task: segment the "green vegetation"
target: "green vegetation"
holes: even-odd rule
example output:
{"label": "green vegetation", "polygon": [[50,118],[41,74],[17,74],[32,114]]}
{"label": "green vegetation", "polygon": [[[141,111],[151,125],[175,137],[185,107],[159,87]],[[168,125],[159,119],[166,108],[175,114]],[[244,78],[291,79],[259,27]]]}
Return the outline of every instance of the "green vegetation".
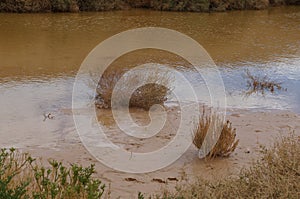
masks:
{"label": "green vegetation", "polygon": [[150,2],[149,8],[156,10],[171,11],[189,11],[198,12],[209,11],[209,7],[210,3],[208,0],[154,0]]}
{"label": "green vegetation", "polygon": [[85,168],[81,166],[74,164],[69,167],[65,167],[62,163],[54,160],[49,161],[50,167],[45,167],[40,165],[28,154],[23,154],[16,151],[16,150],[12,148],[10,149],[1,149],[0,156],[0,198],[7,199],[59,199],[64,198],[68,199],[79,198],[84,198],[95,199],[100,198],[103,194],[105,186],[100,180],[93,179],[91,174],[95,173],[94,165]]}
{"label": "green vegetation", "polygon": [[0,0],[0,12],[16,12],[20,13],[27,12],[67,12],[90,11],[96,11],[119,10],[134,8],[144,8],[156,10],[173,11],[189,11],[196,12],[219,11],[233,10],[254,9],[264,9],[271,6],[286,5],[300,5],[300,0]]}
{"label": "green vegetation", "polygon": [[[226,179],[219,179],[211,181],[200,179],[195,183],[184,186],[178,186],[175,192],[171,192],[167,190],[160,194],[150,198],[164,199],[217,198],[300,198],[300,138],[291,133],[291,135],[282,138],[276,142],[273,146],[268,149],[264,147],[261,148],[262,157],[251,165],[249,168],[243,170],[236,176],[231,176]],[[85,168],[74,164],[69,167],[65,167],[61,163],[54,160],[49,161],[50,167],[45,167],[39,164],[28,154],[20,153],[13,149],[1,149],[0,154],[0,198],[11,199],[43,199],[86,198],[91,199],[104,197],[104,191],[105,185],[99,180],[92,178],[92,174],[95,172],[93,165]],[[147,198],[140,192],[136,198],[142,199]]]}

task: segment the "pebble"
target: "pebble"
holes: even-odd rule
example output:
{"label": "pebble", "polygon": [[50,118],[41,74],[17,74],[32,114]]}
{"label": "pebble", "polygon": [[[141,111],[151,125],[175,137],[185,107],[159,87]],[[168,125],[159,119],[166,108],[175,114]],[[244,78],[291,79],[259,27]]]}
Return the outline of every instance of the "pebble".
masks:
{"label": "pebble", "polygon": [[245,151],[245,153],[250,153],[250,149],[248,147]]}

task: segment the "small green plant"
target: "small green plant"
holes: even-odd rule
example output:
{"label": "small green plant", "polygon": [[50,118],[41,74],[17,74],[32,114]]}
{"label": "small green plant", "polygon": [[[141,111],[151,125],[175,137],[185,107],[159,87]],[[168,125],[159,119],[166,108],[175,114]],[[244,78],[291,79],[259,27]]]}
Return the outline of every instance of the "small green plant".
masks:
{"label": "small green plant", "polygon": [[138,194],[138,199],[144,199],[144,195],[140,192]]}
{"label": "small green plant", "polygon": [[46,168],[42,166],[35,165],[31,165],[34,173],[34,177],[37,187],[37,191],[33,192],[34,198],[84,198],[100,198],[104,191],[105,185],[102,185],[100,180],[90,178],[94,172],[95,174],[94,165],[84,168],[75,164],[68,168],[62,165],[62,163],[55,160],[50,160],[49,162],[51,166],[50,168]]}
{"label": "small green plant", "polygon": [[105,186],[100,180],[92,178],[92,176],[95,172],[94,165],[88,167],[84,167],[74,164],[69,167],[64,166],[61,162],[54,160],[49,161],[50,167],[45,167],[39,164],[28,154],[19,153],[19,152],[12,148],[10,149],[1,149],[0,158],[0,198],[9,199],[25,199],[29,198],[38,199],[62,199],[80,198],[97,199],[101,198],[104,192]]}
{"label": "small green plant", "polygon": [[18,154],[14,148],[9,149],[1,149],[0,156],[0,198],[14,199],[23,198],[28,198],[29,196],[27,192],[27,189],[31,181],[29,177],[26,175],[28,166],[33,159],[27,154]]}

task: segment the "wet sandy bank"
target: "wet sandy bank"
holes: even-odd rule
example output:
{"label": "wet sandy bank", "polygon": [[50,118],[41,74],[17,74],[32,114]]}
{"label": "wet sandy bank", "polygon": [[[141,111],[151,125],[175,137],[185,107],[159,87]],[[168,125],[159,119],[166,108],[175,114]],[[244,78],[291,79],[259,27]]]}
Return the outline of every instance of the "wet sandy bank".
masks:
{"label": "wet sandy bank", "polygon": [[[121,196],[121,198],[128,198],[137,197],[138,192],[153,194],[163,188],[174,189],[177,184],[191,182],[199,177],[206,179],[218,179],[238,173],[242,167],[246,167],[254,160],[258,158],[261,145],[267,146],[273,143],[276,137],[285,135],[294,130],[296,135],[300,136],[300,116],[294,113],[285,111],[273,111],[255,112],[247,110],[231,110],[226,118],[232,121],[233,125],[237,130],[237,137],[240,142],[235,152],[228,158],[217,158],[213,160],[200,160],[197,156],[197,149],[192,145],[185,154],[173,164],[163,169],[154,172],[142,174],[132,174],[119,172],[105,166],[94,158],[83,146],[76,132],[75,127],[70,127],[62,131],[63,138],[52,140],[56,143],[54,147],[44,146],[34,143],[26,147],[21,147],[22,150],[31,152],[34,156],[42,157],[45,162],[49,158],[54,158],[69,163],[75,162],[84,165],[96,164],[97,176],[108,185],[110,184],[111,197],[114,198]],[[113,133],[109,136],[111,140],[128,150],[149,150],[159,147],[167,142],[173,136],[163,133],[156,139],[152,139],[139,143],[131,143],[129,139],[124,139],[124,134],[121,134],[117,128],[112,125],[110,128]],[[63,110],[55,114],[59,117],[71,117],[69,110]],[[135,117],[141,122],[146,122],[148,118],[145,118],[143,113],[135,112]],[[109,123],[109,112],[102,111],[99,116],[103,118],[106,117],[107,126]],[[162,130],[169,133],[170,127],[167,127]],[[50,120],[46,122],[55,122]]]}

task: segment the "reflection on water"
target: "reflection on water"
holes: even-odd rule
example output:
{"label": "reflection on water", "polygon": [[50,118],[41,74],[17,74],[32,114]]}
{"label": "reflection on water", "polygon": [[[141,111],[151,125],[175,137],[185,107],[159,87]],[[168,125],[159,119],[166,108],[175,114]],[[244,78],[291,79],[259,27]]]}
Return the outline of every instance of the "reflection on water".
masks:
{"label": "reflection on water", "polygon": [[[100,42],[112,35],[128,29],[149,26],[158,26],[174,29],[190,36],[199,42],[208,52],[219,66],[225,85],[229,107],[238,108],[289,109],[300,113],[300,94],[299,90],[300,82],[300,33],[300,7],[286,7],[260,11],[240,11],[224,13],[188,13],[160,12],[140,10],[94,13],[42,14],[10,14],[0,13],[0,132],[1,147],[14,145],[26,147],[36,143],[44,147],[54,147],[60,144],[56,140],[61,140],[75,130],[71,115],[62,110],[70,110],[72,90],[75,75],[81,63],[87,54]],[[242,75],[246,68],[257,74],[267,74],[271,79],[281,81],[288,92],[281,91],[274,95],[243,97],[246,82]],[[43,122],[43,114],[51,112],[55,115],[55,119]],[[203,103],[209,100],[209,95],[203,95]],[[201,83],[200,79],[194,78],[195,83]]]}
{"label": "reflection on water", "polygon": [[[236,65],[232,68],[221,68],[223,78],[227,92],[227,102],[229,107],[241,108],[268,109],[288,109],[300,113],[300,94],[299,90],[300,82],[300,67],[299,69],[300,62],[300,58],[292,58],[288,60],[274,62],[258,63],[249,63],[238,65]],[[251,95],[247,97],[244,95],[246,86],[245,73],[248,68],[254,75],[262,77],[267,76],[270,80],[281,83],[281,86],[287,90],[281,90],[272,94],[273,93],[268,92],[264,95],[258,94]]]}

